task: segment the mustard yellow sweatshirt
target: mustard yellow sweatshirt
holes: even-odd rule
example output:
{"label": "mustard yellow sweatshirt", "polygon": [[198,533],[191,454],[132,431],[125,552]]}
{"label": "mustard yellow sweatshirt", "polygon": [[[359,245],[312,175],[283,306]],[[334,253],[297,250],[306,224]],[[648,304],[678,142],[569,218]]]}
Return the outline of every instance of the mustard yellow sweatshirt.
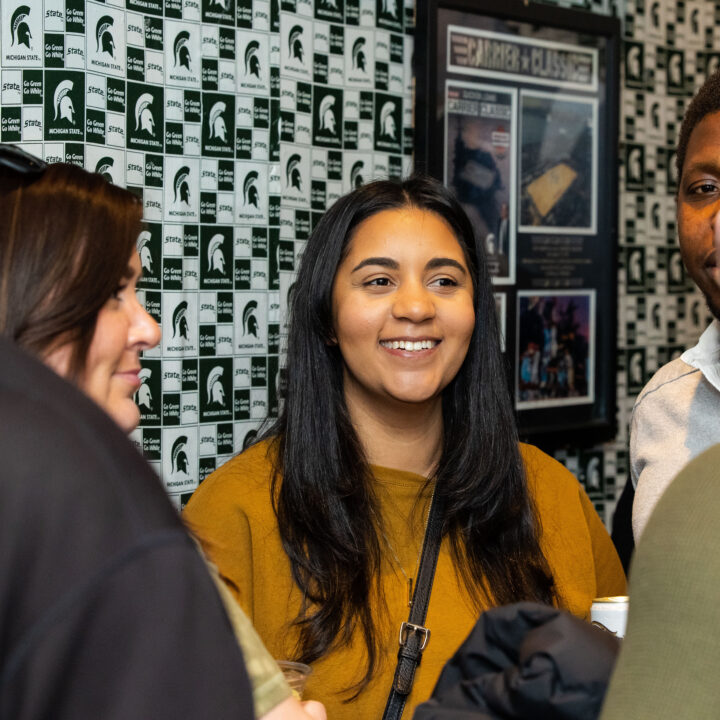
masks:
{"label": "mustard yellow sweatshirt", "polygon": [[[292,659],[297,636],[290,624],[300,608],[301,595],[291,576],[290,564],[282,548],[270,496],[271,462],[267,459],[268,445],[261,442],[223,465],[202,483],[185,509],[185,520],[202,540],[224,579],[248,615],[271,654],[277,659]],[[348,697],[346,690],[362,677],[365,667],[364,644],[358,631],[348,646],[341,647],[315,662],[304,698],[320,700],[326,705],[329,720],[380,720],[395,670],[400,622],[407,620],[407,581],[398,567],[398,560],[407,575],[414,577],[430,498],[428,492],[415,504],[426,479],[412,473],[374,466],[381,509],[391,550],[386,551],[381,580],[387,606],[376,613],[381,631],[381,668],[359,698],[349,704],[342,701]],[[587,618],[593,597],[624,594],[625,577],[609,536],[579,483],[566,468],[534,447],[521,444],[521,452],[542,525],[541,547],[550,565],[563,606],[581,618]],[[432,632],[403,715],[410,719],[416,705],[430,696],[442,667],[469,633],[478,615],[454,569],[447,538],[441,547],[426,624]]]}

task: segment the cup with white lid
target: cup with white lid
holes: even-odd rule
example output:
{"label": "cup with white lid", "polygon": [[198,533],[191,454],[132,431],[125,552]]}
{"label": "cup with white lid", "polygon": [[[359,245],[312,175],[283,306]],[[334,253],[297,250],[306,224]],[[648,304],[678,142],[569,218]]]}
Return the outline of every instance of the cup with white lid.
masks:
{"label": "cup with white lid", "polygon": [[594,625],[610,632],[621,638],[625,635],[629,602],[628,596],[612,596],[608,597],[594,598],[591,608],[591,623]]}

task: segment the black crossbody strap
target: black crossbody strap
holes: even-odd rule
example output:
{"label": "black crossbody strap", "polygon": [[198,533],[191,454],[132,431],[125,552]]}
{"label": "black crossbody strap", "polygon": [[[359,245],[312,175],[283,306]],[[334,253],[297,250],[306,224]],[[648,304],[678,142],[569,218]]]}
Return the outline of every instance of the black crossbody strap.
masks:
{"label": "black crossbody strap", "polygon": [[399,632],[399,644],[398,661],[392,687],[388,699],[383,716],[383,720],[398,720],[402,715],[406,699],[412,688],[416,669],[420,662],[422,654],[430,638],[430,630],[423,626],[427,613],[442,535],[444,501],[437,493],[433,498],[428,518],[412,605],[407,622],[402,623]]}

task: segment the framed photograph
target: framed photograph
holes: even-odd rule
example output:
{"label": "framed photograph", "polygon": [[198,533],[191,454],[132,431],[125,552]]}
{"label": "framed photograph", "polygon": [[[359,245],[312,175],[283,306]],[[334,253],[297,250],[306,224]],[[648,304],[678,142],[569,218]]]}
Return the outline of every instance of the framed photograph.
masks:
{"label": "framed photograph", "polygon": [[596,294],[594,290],[581,291],[553,291],[547,292],[519,291],[517,295],[517,349],[519,361],[516,366],[515,387],[516,406],[519,410],[538,408],[591,404],[594,400],[595,335],[594,331]]}
{"label": "framed photograph", "polygon": [[521,184],[520,231],[551,234],[595,234],[597,229],[596,185],[597,175],[597,136],[593,129],[597,124],[597,101],[556,93],[528,92],[521,92]]}
{"label": "framed photograph", "polygon": [[475,227],[478,241],[484,245],[494,283],[499,285],[515,283],[515,241],[517,144],[516,118],[517,114],[517,94],[515,90],[502,92],[492,86],[454,81],[446,83],[445,94],[446,102],[445,147],[452,150],[446,153],[443,180],[447,186],[452,187]]}
{"label": "framed photograph", "polygon": [[[618,101],[620,25],[618,19],[517,0],[429,0],[418,4],[416,46],[426,50],[416,54],[415,168],[431,174],[453,190],[474,224],[476,244],[484,249],[496,298],[508,368],[508,387],[513,396],[522,436],[548,448],[570,442],[586,446],[615,436]],[[643,148],[626,150],[625,172],[631,184],[645,187]]]}

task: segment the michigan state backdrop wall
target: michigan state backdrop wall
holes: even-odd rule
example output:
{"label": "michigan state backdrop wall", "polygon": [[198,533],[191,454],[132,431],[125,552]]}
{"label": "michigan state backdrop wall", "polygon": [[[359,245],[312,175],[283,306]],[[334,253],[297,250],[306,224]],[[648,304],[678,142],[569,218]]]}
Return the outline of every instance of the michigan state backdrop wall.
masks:
{"label": "michigan state backdrop wall", "polygon": [[[163,328],[162,345],[144,355],[137,399],[142,424],[132,437],[160,475],[179,508],[200,481],[244,445],[265,415],[277,413],[287,303],[299,257],[315,221],[341,194],[373,178],[404,175],[410,167],[412,136],[412,0],[269,0],[0,0],[0,141],[19,143],[50,161],[71,161],[129,188],[142,198],[147,225],[137,242],[143,269],[141,300]],[[567,448],[555,454],[581,479],[606,521],[627,476],[627,426],[635,395],[656,368],[695,342],[708,320],[704,304],[685,276],[675,240],[673,148],[686,101],[720,61],[720,1],[580,0],[561,4],[622,16],[625,26],[621,132],[621,229],[618,374],[619,435],[617,441],[592,449]]]}
{"label": "michigan state backdrop wall", "polygon": [[396,0],[25,0],[0,0],[0,141],[18,143],[47,160],[76,163],[141,196],[147,225],[137,241],[142,265],[141,300],[162,327],[162,345],[144,354],[137,398],[142,423],[132,437],[160,475],[178,508],[208,474],[241,448],[267,413],[277,413],[285,312],[297,262],[314,223],[337,197],[369,179],[408,172],[411,146],[411,10]]}

